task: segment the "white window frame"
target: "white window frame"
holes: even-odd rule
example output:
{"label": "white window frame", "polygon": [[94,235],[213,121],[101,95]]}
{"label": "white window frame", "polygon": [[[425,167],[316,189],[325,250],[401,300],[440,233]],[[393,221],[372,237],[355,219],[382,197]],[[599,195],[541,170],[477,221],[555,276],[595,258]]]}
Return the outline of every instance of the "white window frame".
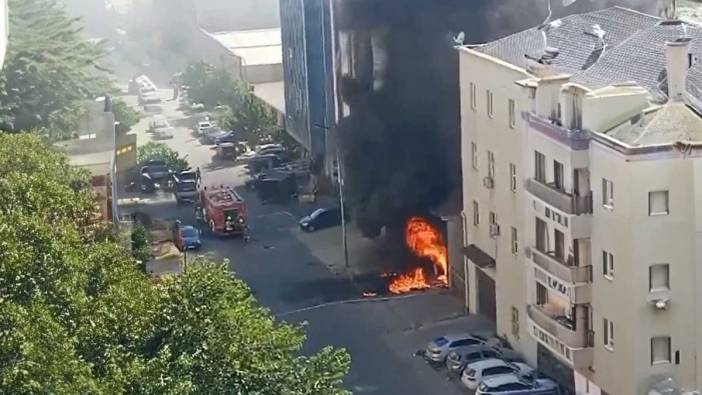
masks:
{"label": "white window frame", "polygon": [[534,179],[540,182],[546,183],[546,158],[544,154],[539,151],[534,150]]}
{"label": "white window frame", "polygon": [[[652,366],[655,365],[672,364],[671,336],[656,336],[651,338],[650,345],[650,361]],[[663,342],[662,346],[667,348],[667,358],[658,359],[656,355],[654,355],[655,343],[658,342]]]}
{"label": "white window frame", "polygon": [[[670,291],[670,265],[667,263],[660,263],[654,264],[649,266],[649,292],[653,292]],[[654,276],[654,270],[661,269],[665,274],[665,278],[666,280],[664,285],[654,286],[653,282]]]}
{"label": "white window frame", "polygon": [[471,109],[475,112],[477,109],[477,88],[475,83],[471,82],[469,84],[470,105]]}
{"label": "white window frame", "polygon": [[602,178],[602,205],[606,208],[612,210],[614,207],[614,185],[612,181],[604,178]]}
{"label": "white window frame", "polygon": [[508,105],[509,123],[509,127],[513,129],[515,128],[516,124],[516,107],[515,100],[513,99],[508,99]]}
{"label": "white window frame", "polygon": [[478,170],[478,150],[477,145],[475,142],[471,142],[471,155],[472,167],[474,170]]}
{"label": "white window frame", "polygon": [[614,258],[613,254],[607,251],[602,250],[602,260],[603,276],[610,281],[613,280],[615,271],[614,262]]}
{"label": "white window frame", "polygon": [[488,177],[494,180],[495,178],[495,158],[494,153],[493,151],[489,151],[487,152],[488,162]]}
{"label": "white window frame", "polygon": [[509,167],[510,175],[510,189],[512,192],[516,192],[517,188],[517,182],[518,184],[516,166],[514,163],[510,163]]}
{"label": "white window frame", "polygon": [[490,90],[486,90],[487,111],[487,113],[488,117],[493,118],[494,118],[494,95],[492,91]]}
{"label": "white window frame", "polygon": [[614,351],[614,340],[615,338],[614,325],[612,321],[605,318],[603,320],[604,325],[603,336],[604,345],[605,349],[610,351]]}
{"label": "white window frame", "polygon": [[515,227],[511,227],[511,251],[513,255],[518,255],[519,249],[518,236],[518,232],[516,228]]}
{"label": "white window frame", "polygon": [[473,225],[477,228],[480,224],[480,210],[478,201],[474,200],[473,201]]}
{"label": "white window frame", "polygon": [[[669,203],[669,190],[659,190],[657,191],[653,191],[649,192],[648,200],[649,204],[649,216],[663,216],[668,215],[670,210]],[[656,194],[662,194],[665,201],[665,211],[654,212],[652,207],[653,199]]]}

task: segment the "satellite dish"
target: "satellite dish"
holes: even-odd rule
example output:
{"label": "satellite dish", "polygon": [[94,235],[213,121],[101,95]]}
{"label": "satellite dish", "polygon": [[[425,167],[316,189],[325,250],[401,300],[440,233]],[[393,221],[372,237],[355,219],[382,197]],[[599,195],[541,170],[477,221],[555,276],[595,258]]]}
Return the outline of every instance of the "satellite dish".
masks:
{"label": "satellite dish", "polygon": [[465,34],[464,32],[460,32],[456,35],[458,36],[453,37],[453,41],[458,45],[464,45],[465,38]]}

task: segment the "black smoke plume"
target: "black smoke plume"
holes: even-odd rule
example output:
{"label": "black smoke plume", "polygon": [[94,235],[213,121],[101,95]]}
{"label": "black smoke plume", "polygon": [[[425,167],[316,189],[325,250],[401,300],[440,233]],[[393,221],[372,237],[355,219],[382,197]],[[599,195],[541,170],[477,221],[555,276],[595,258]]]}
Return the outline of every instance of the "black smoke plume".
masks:
{"label": "black smoke plume", "polygon": [[[424,214],[440,205],[460,187],[460,130],[459,119],[458,58],[452,38],[464,31],[466,44],[486,42],[540,24],[547,15],[547,0],[336,0],[336,22],[341,37],[348,37],[349,44],[340,38],[341,60],[348,64],[342,72],[340,92],[349,113],[339,124],[346,189],[358,227],[368,238],[379,235],[383,227],[400,229],[409,215]],[[613,5],[623,5],[654,14],[659,11],[656,0],[602,1],[581,0],[565,8],[559,0],[553,0],[553,18],[573,13],[585,12]]]}

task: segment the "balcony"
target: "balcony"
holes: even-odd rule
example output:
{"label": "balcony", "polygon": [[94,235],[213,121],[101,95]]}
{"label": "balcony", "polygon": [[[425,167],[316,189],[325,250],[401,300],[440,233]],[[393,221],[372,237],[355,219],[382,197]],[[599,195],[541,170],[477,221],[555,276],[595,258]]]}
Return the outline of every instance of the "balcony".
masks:
{"label": "balcony", "polygon": [[582,196],[574,196],[549,184],[531,178],[527,180],[526,187],[527,191],[534,196],[552,206],[558,210],[571,215],[579,215],[592,213],[592,195]]}
{"label": "balcony", "polygon": [[535,324],[569,348],[576,349],[590,347],[592,346],[590,332],[584,328],[573,329],[573,323],[563,316],[552,316],[539,306],[533,305],[528,305],[528,318]]}
{"label": "balcony", "polygon": [[580,130],[570,130],[552,121],[540,117],[532,113],[526,113],[525,118],[531,129],[535,130],[545,135],[551,139],[559,142],[569,147],[570,149],[579,151],[589,149],[590,137],[588,133]]}
{"label": "balcony", "polygon": [[539,267],[548,273],[569,284],[588,283],[591,281],[591,266],[576,266],[572,258],[566,261],[562,260],[550,253],[545,252],[533,247],[531,249],[533,262]]}

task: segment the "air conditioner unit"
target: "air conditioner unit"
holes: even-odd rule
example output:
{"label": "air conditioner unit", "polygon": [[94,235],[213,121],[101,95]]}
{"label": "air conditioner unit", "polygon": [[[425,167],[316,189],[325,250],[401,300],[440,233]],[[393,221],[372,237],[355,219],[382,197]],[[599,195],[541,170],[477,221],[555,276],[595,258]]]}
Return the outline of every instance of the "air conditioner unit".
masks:
{"label": "air conditioner unit", "polygon": [[490,224],[490,236],[492,237],[499,236],[500,234],[500,228],[498,224]]}
{"label": "air conditioner unit", "polygon": [[495,188],[494,187],[494,179],[491,177],[484,177],[483,180],[483,184],[486,188],[491,189]]}

